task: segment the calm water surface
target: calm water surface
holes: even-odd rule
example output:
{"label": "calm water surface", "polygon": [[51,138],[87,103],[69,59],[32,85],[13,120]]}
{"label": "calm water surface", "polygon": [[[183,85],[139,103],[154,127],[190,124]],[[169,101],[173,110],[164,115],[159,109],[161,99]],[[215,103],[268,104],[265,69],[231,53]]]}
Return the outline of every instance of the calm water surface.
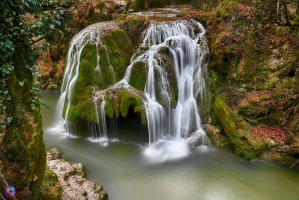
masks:
{"label": "calm water surface", "polygon": [[[281,165],[275,162],[265,161],[245,161],[226,152],[218,150],[212,147],[202,147],[188,148],[188,155],[177,159],[169,160],[167,156],[159,160],[155,160],[153,155],[150,160],[145,154],[145,147],[136,143],[121,139],[114,142],[91,142],[88,138],[83,136],[76,138],[69,136],[56,127],[55,112],[55,107],[59,97],[60,93],[50,92],[42,92],[42,96],[41,101],[48,104],[52,109],[42,108],[44,132],[44,140],[48,148],[57,148],[63,155],[66,160],[75,163],[81,162],[85,165],[88,173],[88,179],[97,183],[103,185],[111,200],[238,200],[242,199],[249,200],[299,200],[299,170],[290,170],[288,166]],[[119,138],[129,134],[139,134],[131,130],[126,130],[118,129]]]}

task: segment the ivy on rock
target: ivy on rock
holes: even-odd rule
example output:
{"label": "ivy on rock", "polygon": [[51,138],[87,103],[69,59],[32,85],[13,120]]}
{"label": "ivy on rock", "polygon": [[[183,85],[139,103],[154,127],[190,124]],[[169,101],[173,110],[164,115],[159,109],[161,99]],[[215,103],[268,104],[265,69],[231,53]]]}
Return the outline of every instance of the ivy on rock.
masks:
{"label": "ivy on rock", "polygon": [[[35,85],[34,81],[35,77],[38,73],[35,62],[38,56],[39,49],[32,45],[43,39],[49,33],[59,26],[62,19],[62,12],[57,9],[47,13],[42,10],[51,4],[44,0],[32,0],[28,1],[18,0],[4,0],[0,2],[0,61],[0,114],[1,118],[0,123],[0,131],[2,136],[0,140],[0,170],[9,185],[16,186],[18,199],[39,199],[39,191],[46,164],[46,158],[45,147],[43,139],[42,120],[40,112],[40,103],[38,98],[40,94],[40,89]],[[0,188],[3,192],[5,188]]]}

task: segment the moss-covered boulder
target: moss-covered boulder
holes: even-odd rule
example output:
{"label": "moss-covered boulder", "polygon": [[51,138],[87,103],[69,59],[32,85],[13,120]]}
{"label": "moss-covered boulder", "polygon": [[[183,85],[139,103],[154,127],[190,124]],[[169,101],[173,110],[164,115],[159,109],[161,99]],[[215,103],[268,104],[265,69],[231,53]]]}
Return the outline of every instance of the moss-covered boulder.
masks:
{"label": "moss-covered boulder", "polygon": [[[58,195],[60,195],[59,199],[97,199],[106,200],[108,199],[108,195],[101,185],[98,185],[86,179],[87,174],[84,165],[81,163],[72,164],[63,159],[60,152],[55,148],[47,151],[47,164],[50,171],[48,175],[44,180],[44,184],[50,184],[54,186],[59,184],[59,182],[62,187],[62,191],[57,189],[56,194],[52,193],[46,193],[45,199],[57,199]],[[43,188],[40,189],[48,189],[48,190],[56,188],[50,187]],[[55,183],[55,185],[52,184]]]}
{"label": "moss-covered boulder", "polygon": [[145,63],[141,61],[138,61],[137,63],[136,61],[132,67],[131,76],[130,74],[129,84],[139,90],[144,90],[147,77],[146,66],[145,68]]}
{"label": "moss-covered boulder", "polygon": [[228,145],[233,152],[237,155],[247,160],[250,160],[256,157],[257,155],[265,146],[264,144],[257,141],[252,141],[250,138],[252,135],[250,130],[248,126],[245,121],[229,108],[226,104],[221,98],[218,93],[215,82],[216,80],[216,76],[214,72],[212,72],[211,79],[211,94],[212,100],[211,113],[212,123],[216,126],[220,127],[224,132]]}
{"label": "moss-covered boulder", "polygon": [[[111,85],[122,79],[125,71],[130,62],[130,58],[132,55],[132,44],[123,30],[118,29],[112,30],[107,34],[102,37],[102,45],[90,44],[89,43],[85,45],[82,51],[80,60],[79,73],[73,88],[69,110],[68,108],[69,102],[67,98],[66,100],[63,113],[64,118],[68,109],[68,113],[67,119],[72,122],[74,122],[78,119],[88,120],[95,122],[97,121],[96,113],[94,107],[94,101],[92,97],[93,92],[98,89],[103,90],[107,88]],[[99,57],[99,63],[97,62]]]}
{"label": "moss-covered boulder", "polygon": [[[95,87],[100,88],[104,87],[103,82],[100,76],[100,71],[96,70],[97,64],[97,50],[95,44],[86,44],[82,50],[80,66],[79,67],[79,73],[76,82],[75,82],[70,104],[70,106],[67,118],[69,121],[74,122],[79,118],[85,120],[96,121],[95,111],[93,110],[94,105],[90,98]],[[65,117],[68,105],[68,98],[64,105],[63,117]],[[107,71],[102,70],[105,72]],[[104,74],[107,75],[107,73]]]}

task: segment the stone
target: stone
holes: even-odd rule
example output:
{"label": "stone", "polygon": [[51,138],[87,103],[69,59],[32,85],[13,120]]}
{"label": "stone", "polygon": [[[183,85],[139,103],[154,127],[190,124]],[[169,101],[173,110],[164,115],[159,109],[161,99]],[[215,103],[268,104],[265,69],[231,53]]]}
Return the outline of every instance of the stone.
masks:
{"label": "stone", "polygon": [[57,149],[53,148],[54,149],[47,150],[47,164],[52,171],[57,174],[58,178],[63,189],[61,200],[66,200],[72,199],[81,200],[87,200],[85,199],[94,200],[104,200],[108,199],[108,194],[106,193],[101,185],[98,185],[86,179],[86,174],[85,169],[82,163],[78,163],[74,164],[70,163],[63,159],[61,153]]}
{"label": "stone", "polygon": [[188,146],[197,146],[201,145],[206,144],[209,139],[208,138],[205,133],[201,130],[196,130],[198,131],[193,132],[189,138],[188,137],[187,142]]}

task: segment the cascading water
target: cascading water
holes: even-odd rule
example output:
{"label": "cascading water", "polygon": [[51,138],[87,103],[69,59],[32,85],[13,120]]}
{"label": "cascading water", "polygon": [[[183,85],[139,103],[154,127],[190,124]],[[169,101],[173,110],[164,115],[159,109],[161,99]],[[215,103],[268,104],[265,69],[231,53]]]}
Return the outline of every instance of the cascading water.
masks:
{"label": "cascading water", "polygon": [[[149,45],[149,50],[137,57],[126,70],[125,78],[120,82],[128,83],[132,67],[135,62],[142,61],[146,63],[148,70],[147,80],[145,88],[145,97],[144,103],[146,110],[150,145],[154,143],[159,139],[164,138],[171,138],[171,140],[180,140],[183,138],[187,139],[193,132],[193,136],[205,138],[205,134],[201,127],[201,120],[199,115],[196,100],[198,94],[203,101],[207,99],[204,76],[207,72],[205,64],[207,52],[208,53],[204,37],[203,36],[205,31],[200,23],[193,21],[190,22],[181,20],[183,21],[163,22],[152,22],[148,29],[145,31],[142,46]],[[164,63],[156,56],[161,49],[166,47],[169,48],[178,84],[178,102],[175,109],[170,109],[170,101],[169,86],[166,80],[165,73],[162,67]],[[157,102],[155,84],[159,84],[160,90],[160,94],[168,106],[165,110],[161,104]],[[159,74],[161,81],[158,81],[155,75],[155,69]],[[194,25],[200,30],[196,36],[194,29]]]}
{"label": "cascading water", "polygon": [[[136,54],[132,56],[131,62],[126,71],[123,79],[119,82],[115,84],[112,88],[123,87],[128,89],[132,87],[128,84],[132,68],[135,62],[141,61],[145,63],[147,68],[147,78],[144,90],[144,94],[141,98],[146,112],[149,140],[149,146],[156,148],[153,153],[153,148],[149,149],[148,153],[154,156],[169,154],[174,158],[188,155],[188,149],[186,146],[186,141],[192,145],[199,141],[203,145],[207,137],[201,126],[201,120],[197,105],[197,99],[199,98],[201,102],[207,101],[208,95],[204,77],[207,75],[206,63],[208,52],[204,36],[205,31],[202,25],[195,21],[177,20],[179,21],[161,22],[151,22],[149,27],[143,34],[143,41],[138,50],[140,55]],[[81,31],[72,41],[68,56],[68,61],[62,87],[62,97],[65,101],[60,101],[61,110],[64,106],[61,102],[68,102],[64,122],[69,133],[67,120],[73,87],[78,75],[81,53],[86,43],[92,41],[97,44],[102,44],[100,40],[100,34],[97,30],[96,25],[91,28]],[[178,99],[175,108],[171,105],[171,97],[169,84],[163,60],[159,56],[159,51],[164,48],[168,48],[170,57],[174,68],[178,91]],[[103,95],[101,95],[102,101],[100,109],[101,113],[99,118],[97,110],[97,98],[94,99],[94,107],[96,111],[98,128],[100,137],[107,138],[107,133],[105,111],[105,100]],[[168,146],[159,150],[159,143],[161,140],[171,142]],[[96,70],[99,70],[99,55]],[[140,50],[147,46],[149,49],[145,51]],[[97,129],[94,123],[92,132]],[[93,137],[97,136],[97,133],[92,133]]]}
{"label": "cascading water", "polygon": [[101,119],[102,129],[103,137],[106,138],[107,138],[107,132],[106,123],[105,108],[105,100],[103,94],[102,96],[101,111]]}
{"label": "cascading water", "polygon": [[[72,125],[67,121],[70,108],[73,92],[74,86],[79,74],[79,69],[82,51],[85,45],[89,43],[93,43],[97,45],[99,44],[105,47],[107,56],[108,52],[105,46],[101,43],[100,36],[106,33],[108,30],[103,29],[103,25],[108,24],[105,22],[100,22],[102,23],[97,23],[87,27],[80,32],[75,36],[73,38],[71,42],[67,57],[67,62],[64,75],[61,89],[61,93],[62,93],[57,105],[58,109],[59,117],[59,123],[65,127],[67,133],[75,133],[69,129],[75,125]],[[97,60],[97,65],[96,69],[99,73],[101,77],[101,73],[99,63],[100,57],[98,53]],[[110,28],[117,28],[117,25],[115,23],[111,23]],[[109,60],[109,68],[114,72]],[[65,114],[64,113],[65,103],[67,103]],[[116,78],[112,77],[114,81],[114,83]],[[92,127],[91,131],[96,128]],[[98,135],[94,133],[93,136]]]}
{"label": "cascading water", "polygon": [[[155,148],[148,148],[145,153],[151,158],[157,161],[180,158],[185,156],[189,153],[188,149],[183,141],[189,137],[188,144],[193,145],[196,143],[204,144],[207,139],[206,135],[201,126],[201,120],[198,111],[196,100],[198,94],[203,102],[207,99],[204,75],[208,72],[205,65],[207,50],[204,35],[205,31],[200,23],[193,21],[175,21],[173,22],[151,23],[150,27],[145,31],[142,45],[149,45],[149,50],[137,57],[135,62],[140,61],[145,62],[148,68],[148,73],[145,91],[146,100],[144,102],[146,109],[150,145],[155,144]],[[169,86],[166,80],[163,69],[163,62],[156,55],[164,47],[169,48],[175,72],[178,85],[178,101],[175,109],[170,109],[170,101]],[[165,109],[157,101],[155,88],[155,84],[159,84],[160,90],[160,94],[169,106]],[[126,82],[129,78],[133,63],[127,70],[127,77],[123,78]],[[160,145],[156,143],[160,139],[166,139],[171,140]],[[161,78],[160,84],[155,75],[155,69]],[[194,25],[200,30],[196,36],[194,29]]]}

